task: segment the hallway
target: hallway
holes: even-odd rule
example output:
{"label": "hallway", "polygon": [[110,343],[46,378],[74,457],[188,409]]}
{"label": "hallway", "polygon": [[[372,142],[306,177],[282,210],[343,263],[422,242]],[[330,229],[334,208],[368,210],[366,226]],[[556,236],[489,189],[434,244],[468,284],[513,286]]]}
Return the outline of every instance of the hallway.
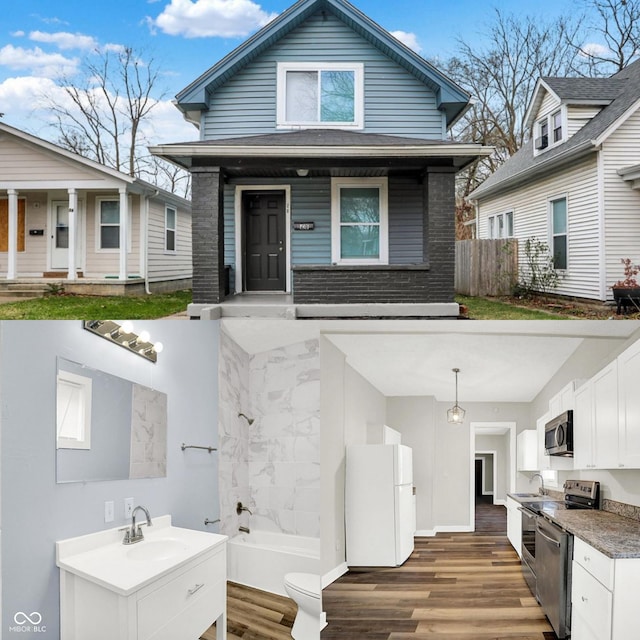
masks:
{"label": "hallway", "polygon": [[414,552],[404,565],[398,568],[358,568],[350,571],[323,591],[323,602],[329,624],[322,633],[322,640],[344,639],[355,640],[490,640],[513,638],[524,640],[555,640],[555,635],[523,579],[520,568],[520,561],[506,538],[506,508],[482,502],[476,507],[476,532],[470,533],[438,534],[434,537],[417,538]]}

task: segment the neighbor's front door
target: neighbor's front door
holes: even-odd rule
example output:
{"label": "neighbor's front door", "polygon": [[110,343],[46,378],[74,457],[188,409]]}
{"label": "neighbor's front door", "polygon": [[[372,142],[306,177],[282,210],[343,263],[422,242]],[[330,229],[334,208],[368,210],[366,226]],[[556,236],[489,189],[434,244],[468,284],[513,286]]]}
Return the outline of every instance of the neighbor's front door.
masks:
{"label": "neighbor's front door", "polygon": [[[51,228],[51,269],[65,271],[68,269],[69,228],[69,201],[54,201],[52,204],[50,230]],[[79,269],[80,262],[82,238],[81,230],[82,226],[81,221],[81,208],[79,202],[78,207],[76,239],[76,265]]]}
{"label": "neighbor's front door", "polygon": [[244,282],[246,291],[286,291],[286,232],[285,195],[283,191],[260,192],[256,191],[244,191],[243,196],[244,232]]}

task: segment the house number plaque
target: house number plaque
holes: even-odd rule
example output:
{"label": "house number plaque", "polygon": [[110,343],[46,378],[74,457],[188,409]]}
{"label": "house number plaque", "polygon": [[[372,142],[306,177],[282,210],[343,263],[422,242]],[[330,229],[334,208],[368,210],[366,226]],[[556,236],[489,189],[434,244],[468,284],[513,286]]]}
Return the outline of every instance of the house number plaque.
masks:
{"label": "house number plaque", "polygon": [[294,222],[293,224],[294,230],[299,231],[309,231],[314,230],[315,226],[315,222]]}

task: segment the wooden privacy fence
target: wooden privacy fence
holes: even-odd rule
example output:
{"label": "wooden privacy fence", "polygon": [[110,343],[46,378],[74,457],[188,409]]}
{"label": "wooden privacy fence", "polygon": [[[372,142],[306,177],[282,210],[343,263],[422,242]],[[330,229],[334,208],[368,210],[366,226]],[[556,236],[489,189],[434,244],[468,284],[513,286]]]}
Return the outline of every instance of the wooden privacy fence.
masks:
{"label": "wooden privacy fence", "polygon": [[509,295],[518,281],[518,241],[513,239],[477,239],[455,241],[455,290],[458,294],[470,296],[492,296]]}

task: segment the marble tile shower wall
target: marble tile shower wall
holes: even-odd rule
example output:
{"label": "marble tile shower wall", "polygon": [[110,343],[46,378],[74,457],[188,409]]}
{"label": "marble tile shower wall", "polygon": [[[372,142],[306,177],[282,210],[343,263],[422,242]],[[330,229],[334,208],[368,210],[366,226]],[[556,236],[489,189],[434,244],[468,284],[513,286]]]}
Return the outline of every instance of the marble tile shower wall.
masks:
{"label": "marble tile shower wall", "polygon": [[238,501],[249,504],[250,497],[248,467],[249,427],[246,421],[236,415],[241,411],[249,414],[249,356],[222,330],[220,347],[219,376],[219,469],[220,533],[232,536],[237,535],[239,525],[249,526],[249,517],[247,513],[238,516],[235,508]]}
{"label": "marble tile shower wall", "polygon": [[256,419],[250,430],[249,453],[249,481],[253,511],[252,525],[257,529],[314,537],[320,537],[320,365],[318,340],[309,340],[256,355],[251,358],[249,383],[252,416]]}
{"label": "marble tile shower wall", "polygon": [[[219,425],[220,473],[220,532],[231,536],[237,534],[239,524],[255,529],[315,537],[320,536],[320,450],[320,377],[319,340],[310,340],[249,357],[229,336],[221,332]],[[235,507],[238,500],[249,506],[253,514],[236,515]],[[255,419],[251,426],[236,415],[240,410]]]}

